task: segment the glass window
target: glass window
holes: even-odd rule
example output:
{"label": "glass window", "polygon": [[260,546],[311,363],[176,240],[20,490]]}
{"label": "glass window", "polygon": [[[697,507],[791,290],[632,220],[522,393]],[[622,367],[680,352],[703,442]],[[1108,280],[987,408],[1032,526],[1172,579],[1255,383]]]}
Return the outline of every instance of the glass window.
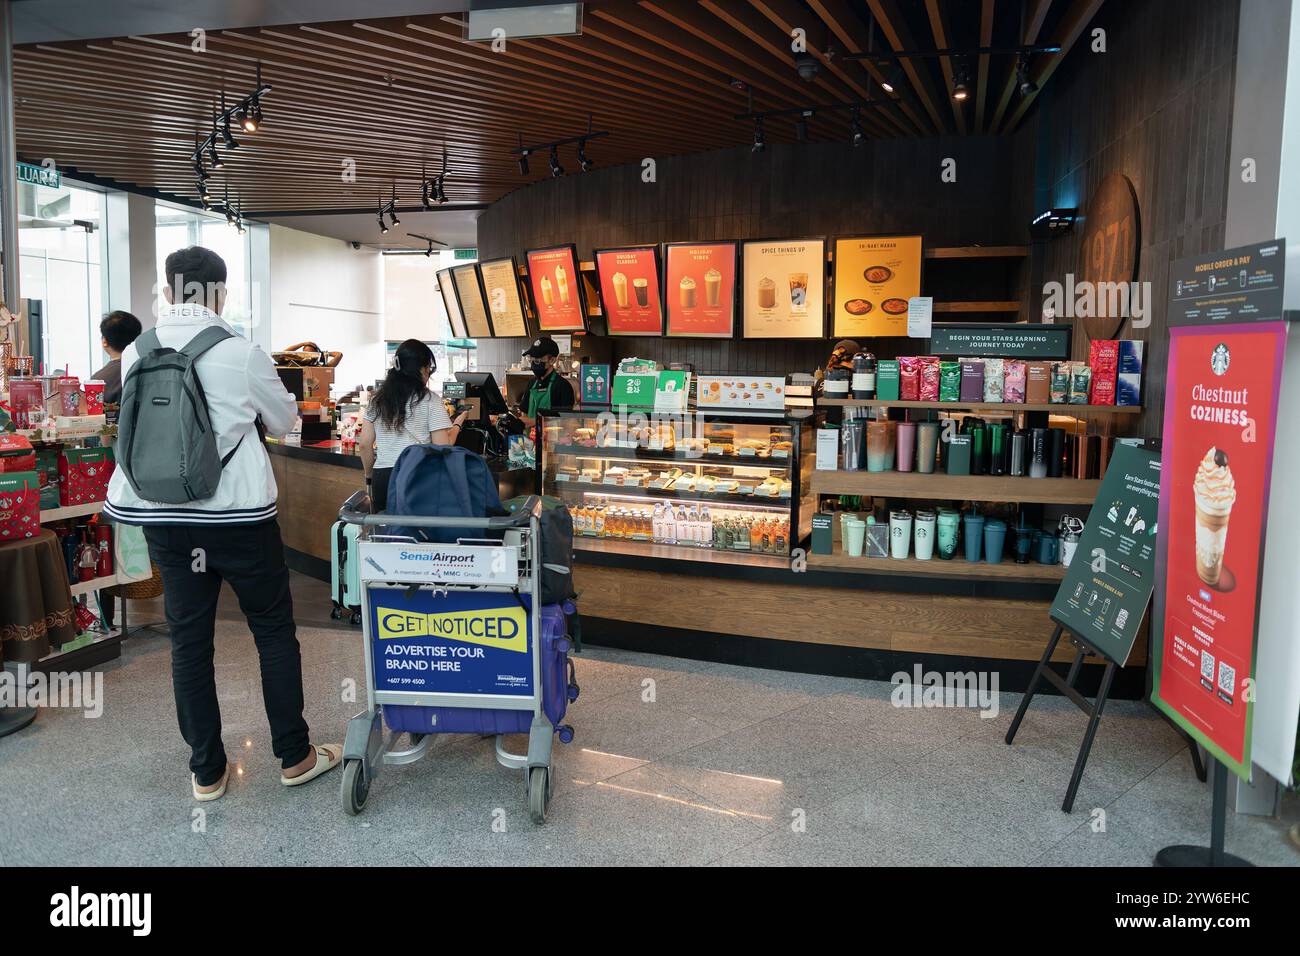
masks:
{"label": "glass window", "polygon": [[64,369],[84,380],[103,365],[98,327],[102,314],[103,297],[101,259],[105,201],[102,193],[62,183],[58,188],[20,182],[18,196],[21,293],[31,312],[39,312],[42,342],[31,345],[46,369]]}
{"label": "glass window", "polygon": [[158,263],[159,289],[165,286],[164,266],[167,256],[176,250],[195,245],[210,249],[224,260],[227,268],[226,303],[222,317],[240,334],[251,338],[252,314],[252,285],[249,279],[250,249],[248,232],[242,234],[220,214],[198,212],[159,202],[156,208],[156,252]]}

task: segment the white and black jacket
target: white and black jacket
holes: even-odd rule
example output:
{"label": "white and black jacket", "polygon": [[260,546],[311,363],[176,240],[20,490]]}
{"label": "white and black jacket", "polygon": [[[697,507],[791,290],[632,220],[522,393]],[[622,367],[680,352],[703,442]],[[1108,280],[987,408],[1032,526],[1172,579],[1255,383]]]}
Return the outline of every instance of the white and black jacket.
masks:
{"label": "white and black jacket", "polygon": [[[276,516],[277,487],[267,451],[258,439],[255,423],[259,416],[268,435],[279,437],[292,430],[298,414],[294,396],[285,389],[268,354],[237,334],[211,348],[197,360],[197,375],[205,394],[220,456],[240,445],[225,467],[215,496],[183,505],[152,502],[138,497],[120,466],[114,472],[109,485],[105,513],[117,522],[135,525],[181,525],[248,524],[270,520]],[[207,325],[228,327],[219,316],[202,306],[190,304],[163,308],[156,327],[161,345],[179,350]],[[121,354],[121,373],[124,384],[139,355],[134,343]]]}

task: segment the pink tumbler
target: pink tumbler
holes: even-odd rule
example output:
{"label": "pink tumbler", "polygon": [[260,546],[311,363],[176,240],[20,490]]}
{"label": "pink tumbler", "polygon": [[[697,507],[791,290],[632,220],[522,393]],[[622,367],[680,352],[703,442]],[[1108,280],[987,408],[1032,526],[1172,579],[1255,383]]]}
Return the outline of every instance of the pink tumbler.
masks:
{"label": "pink tumbler", "polygon": [[915,458],[916,424],[909,422],[900,422],[897,426],[897,470],[901,472],[912,472]]}

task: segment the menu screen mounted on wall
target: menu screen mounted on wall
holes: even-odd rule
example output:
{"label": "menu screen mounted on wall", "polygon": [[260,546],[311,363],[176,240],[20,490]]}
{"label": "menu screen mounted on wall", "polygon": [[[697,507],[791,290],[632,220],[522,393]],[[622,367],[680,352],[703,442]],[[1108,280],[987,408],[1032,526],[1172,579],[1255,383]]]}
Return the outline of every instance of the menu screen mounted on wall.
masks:
{"label": "menu screen mounted on wall", "polygon": [[733,338],[735,329],[737,244],[733,242],[670,243],[665,246],[665,272],[664,293],[667,315],[667,335],[671,337]]}
{"label": "menu screen mounted on wall", "polygon": [[476,268],[473,264],[451,267],[452,280],[469,336],[473,338],[491,338],[492,330],[488,317],[487,308],[479,282]]}
{"label": "menu screen mounted on wall", "polygon": [[519,285],[517,263],[512,256],[500,259],[479,261],[478,269],[486,299],[493,329],[497,337],[524,337],[528,336],[523,300]]}
{"label": "menu screen mounted on wall", "polygon": [[439,287],[447,314],[452,336],[461,339],[468,338],[467,328],[459,303],[450,269],[443,269],[436,272]]}
{"label": "menu screen mounted on wall", "polygon": [[609,335],[663,335],[658,249],[655,245],[596,250],[594,256],[605,318]]}
{"label": "menu screen mounted on wall", "polygon": [[837,337],[872,336],[907,336],[908,299],[921,295],[922,236],[907,236],[880,236],[844,237],[835,239],[833,279],[833,335]]}
{"label": "menu screen mounted on wall", "polygon": [[578,264],[575,246],[569,245],[527,251],[528,278],[540,332],[586,330],[586,306],[582,281],[578,271]]}
{"label": "menu screen mounted on wall", "polygon": [[742,244],[743,330],[745,338],[823,338],[825,333],[826,240],[821,238],[748,241]]}

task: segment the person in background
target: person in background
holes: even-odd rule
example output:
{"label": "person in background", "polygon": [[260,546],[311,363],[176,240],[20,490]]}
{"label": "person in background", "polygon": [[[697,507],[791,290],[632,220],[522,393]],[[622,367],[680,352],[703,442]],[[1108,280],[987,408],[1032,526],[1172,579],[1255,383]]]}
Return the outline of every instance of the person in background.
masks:
{"label": "person in background", "polygon": [[[299,786],[338,765],[343,754],[340,744],[312,745],[305,719],[301,662],[289,579],[276,512],[278,492],[269,456],[256,431],[259,419],[268,434],[278,437],[290,432],[297,418],[296,401],[283,385],[269,356],[232,330],[220,317],[226,299],[226,264],[216,253],[198,246],[175,251],[165,260],[167,306],[161,308],[155,331],[162,348],[180,350],[205,329],[218,325],[232,334],[203,353],[195,365],[219,454],[226,460],[215,494],[180,506],[141,499],[122,467],[112,474],[104,513],[117,522],[143,527],[151,560],[160,567],[171,644],[173,687],[181,734],[192,749],[190,764],[193,799],[203,802],[224,796],[230,776],[215,682],[214,655],[216,612],[223,581],[231,585],[254,638],[260,661],[262,698],[272,735],[272,748],[281,765],[281,784]],[[139,357],[139,342],[125,347],[120,361],[124,388],[132,388],[131,372]]]}
{"label": "person in background", "polygon": [[570,383],[555,370],[559,355],[559,347],[550,336],[540,336],[521,354],[531,359],[530,368],[535,378],[526,395],[525,418],[530,425],[535,425],[538,414],[547,411],[573,408],[575,401],[575,393]]}
{"label": "person in background", "polygon": [[104,404],[120,404],[122,388],[121,367],[122,352],[142,333],[142,323],[130,312],[118,310],[108,314],[100,323],[103,350],[110,359],[104,367],[94,373],[90,378],[105,382],[103,398]]}
{"label": "person in background", "polygon": [[412,444],[453,445],[468,414],[463,411],[454,422],[449,418],[441,396],[428,388],[428,381],[437,367],[433,351],[422,340],[408,339],[397,348],[393,366],[367,406],[357,444],[375,513],[385,509],[392,470],[402,451]]}
{"label": "person in background", "polygon": [[[823,387],[826,376],[835,369],[851,372],[853,367],[853,358],[860,348],[859,343],[851,339],[841,339],[835,344],[824,368],[815,373],[816,384],[819,390]],[[839,426],[843,420],[843,409],[836,406],[827,406],[824,420],[828,426]]]}

